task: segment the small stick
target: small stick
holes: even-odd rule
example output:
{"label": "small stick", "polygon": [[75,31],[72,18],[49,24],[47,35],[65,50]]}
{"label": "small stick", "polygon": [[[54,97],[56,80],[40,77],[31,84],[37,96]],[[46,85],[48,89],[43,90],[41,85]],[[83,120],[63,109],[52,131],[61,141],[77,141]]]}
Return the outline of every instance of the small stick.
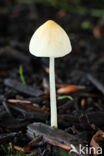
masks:
{"label": "small stick", "polygon": [[23,152],[29,152],[33,144],[35,144],[41,140],[42,138],[42,136],[37,137],[35,138],[26,145],[24,147],[20,147],[15,145],[14,148],[15,150]]}
{"label": "small stick", "polygon": [[69,151],[70,149],[71,151],[71,147],[67,145],[56,142],[52,141],[46,141],[50,144],[56,146],[58,146],[64,149]]}
{"label": "small stick", "polygon": [[42,140],[42,136],[37,137],[35,138],[26,145],[23,147],[24,151],[29,151],[31,149],[32,145],[33,145]]}
{"label": "small stick", "polygon": [[18,99],[8,99],[7,101],[10,103],[20,103],[31,104],[32,102],[28,100]]}
{"label": "small stick", "polygon": [[12,114],[8,106],[5,101],[5,99],[2,103],[7,113],[12,116]]}
{"label": "small stick", "polygon": [[95,78],[90,74],[87,74],[87,77],[90,81],[98,90],[102,92],[103,95],[104,93],[104,86]]}

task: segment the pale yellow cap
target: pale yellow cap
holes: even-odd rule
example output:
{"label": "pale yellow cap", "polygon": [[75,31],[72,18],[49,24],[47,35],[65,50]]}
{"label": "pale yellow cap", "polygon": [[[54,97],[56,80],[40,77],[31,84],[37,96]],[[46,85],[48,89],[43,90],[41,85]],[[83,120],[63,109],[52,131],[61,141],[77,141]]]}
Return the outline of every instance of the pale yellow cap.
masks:
{"label": "pale yellow cap", "polygon": [[46,22],[37,29],[34,33],[30,41],[29,47],[30,53],[36,56],[41,57],[62,57],[71,52],[72,49],[70,41],[68,36],[64,30],[55,22],[51,20],[49,20]]}

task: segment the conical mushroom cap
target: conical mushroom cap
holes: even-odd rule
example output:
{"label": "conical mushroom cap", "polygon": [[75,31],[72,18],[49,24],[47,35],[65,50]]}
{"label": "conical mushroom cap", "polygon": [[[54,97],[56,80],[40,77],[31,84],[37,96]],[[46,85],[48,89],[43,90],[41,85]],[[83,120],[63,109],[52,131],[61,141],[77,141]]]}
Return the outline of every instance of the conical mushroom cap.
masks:
{"label": "conical mushroom cap", "polygon": [[36,56],[41,57],[62,57],[71,52],[71,44],[68,36],[64,30],[55,22],[51,20],[49,20],[46,22],[37,29],[34,33],[30,41],[29,47],[30,53]]}

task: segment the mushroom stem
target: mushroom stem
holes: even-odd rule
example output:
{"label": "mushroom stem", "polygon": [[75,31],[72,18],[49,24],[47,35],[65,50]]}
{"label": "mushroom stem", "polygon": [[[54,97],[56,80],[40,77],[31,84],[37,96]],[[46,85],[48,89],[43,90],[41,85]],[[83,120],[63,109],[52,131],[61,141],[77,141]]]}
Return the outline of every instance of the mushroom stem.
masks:
{"label": "mushroom stem", "polygon": [[55,61],[54,57],[50,57],[50,100],[51,114],[51,127],[53,127],[57,128],[57,111],[56,100],[56,96],[55,81]]}

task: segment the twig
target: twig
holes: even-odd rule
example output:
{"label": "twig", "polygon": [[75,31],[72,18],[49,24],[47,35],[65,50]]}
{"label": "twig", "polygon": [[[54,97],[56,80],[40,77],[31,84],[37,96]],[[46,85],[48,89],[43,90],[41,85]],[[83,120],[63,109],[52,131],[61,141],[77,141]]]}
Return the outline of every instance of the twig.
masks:
{"label": "twig", "polygon": [[37,88],[35,88],[35,89],[27,85],[23,85],[23,84],[15,80],[9,79],[5,79],[4,82],[5,85],[14,89],[22,93],[32,96],[37,97],[35,96],[40,96],[44,93],[42,91]]}
{"label": "twig", "polygon": [[104,94],[104,88],[103,84],[102,84],[95,78],[90,74],[87,74],[87,77],[94,86],[100,91]]}
{"label": "twig", "polygon": [[7,102],[12,103],[20,103],[31,104],[32,102],[28,100],[18,99],[8,99]]}
{"label": "twig", "polygon": [[49,144],[56,146],[58,146],[64,149],[69,151],[71,148],[70,146],[66,145],[56,142],[52,141],[48,141]]}

